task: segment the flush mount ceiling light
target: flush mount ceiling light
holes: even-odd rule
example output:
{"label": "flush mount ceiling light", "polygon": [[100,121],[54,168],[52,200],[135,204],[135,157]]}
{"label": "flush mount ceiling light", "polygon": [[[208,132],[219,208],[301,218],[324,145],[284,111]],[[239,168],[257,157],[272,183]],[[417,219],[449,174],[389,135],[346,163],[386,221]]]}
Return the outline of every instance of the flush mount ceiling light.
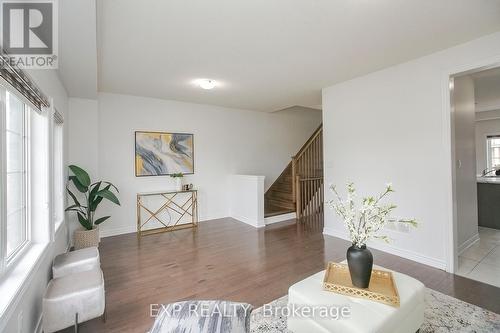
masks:
{"label": "flush mount ceiling light", "polygon": [[199,79],[198,81],[197,79],[197,83],[202,89],[209,90],[214,88],[217,86],[217,82],[215,80],[209,79]]}

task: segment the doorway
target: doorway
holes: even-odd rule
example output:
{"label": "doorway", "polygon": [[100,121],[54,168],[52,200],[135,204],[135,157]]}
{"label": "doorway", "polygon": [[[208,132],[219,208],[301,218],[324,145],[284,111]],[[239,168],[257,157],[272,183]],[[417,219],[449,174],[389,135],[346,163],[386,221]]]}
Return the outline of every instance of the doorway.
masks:
{"label": "doorway", "polygon": [[454,226],[455,234],[453,238],[455,269],[456,274],[479,281],[500,287],[500,66],[467,71],[450,77],[450,92],[452,148],[452,161]]}

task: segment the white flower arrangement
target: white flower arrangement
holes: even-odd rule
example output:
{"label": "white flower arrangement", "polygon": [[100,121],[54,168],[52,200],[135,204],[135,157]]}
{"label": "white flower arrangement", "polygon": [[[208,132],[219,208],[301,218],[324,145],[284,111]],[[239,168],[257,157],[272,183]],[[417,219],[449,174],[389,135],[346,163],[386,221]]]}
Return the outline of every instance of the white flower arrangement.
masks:
{"label": "white flower arrangement", "polygon": [[337,200],[331,200],[328,202],[330,206],[343,220],[349,232],[352,243],[359,247],[366,245],[367,241],[374,237],[389,242],[390,238],[384,235],[379,235],[378,232],[386,224],[390,222],[406,223],[416,228],[417,224],[416,219],[405,219],[395,220],[390,218],[390,214],[397,206],[390,203],[385,204],[381,202],[387,195],[394,191],[391,184],[387,184],[385,190],[376,197],[368,197],[362,198],[361,207],[356,204],[356,191],[353,183],[347,183],[347,197],[344,201],[337,191],[335,186],[330,186],[331,191],[335,194]]}

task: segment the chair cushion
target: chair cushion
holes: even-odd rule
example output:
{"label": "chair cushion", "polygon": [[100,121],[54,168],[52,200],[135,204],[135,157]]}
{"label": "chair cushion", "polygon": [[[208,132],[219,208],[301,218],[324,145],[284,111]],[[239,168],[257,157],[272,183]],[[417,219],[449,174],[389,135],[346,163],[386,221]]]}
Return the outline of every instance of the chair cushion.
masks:
{"label": "chair cushion", "polygon": [[58,278],[67,275],[79,272],[100,268],[100,260],[99,253],[97,247],[90,247],[88,248],[82,249],[62,254],[55,257],[53,264],[52,270],[53,274],[53,278]]}
{"label": "chair cushion", "polygon": [[100,316],[104,313],[105,305],[105,296],[103,275],[101,269],[96,269],[77,273],[54,279],[49,282],[43,301],[43,328],[46,333],[60,330],[73,325],[75,320],[75,314],[78,313],[78,322],[83,322]]}
{"label": "chair cushion", "polygon": [[163,306],[159,313],[151,330],[150,333],[171,333],[175,332],[192,333],[244,333],[249,332],[250,315],[253,308],[250,304],[224,301],[184,301],[170,304]]}

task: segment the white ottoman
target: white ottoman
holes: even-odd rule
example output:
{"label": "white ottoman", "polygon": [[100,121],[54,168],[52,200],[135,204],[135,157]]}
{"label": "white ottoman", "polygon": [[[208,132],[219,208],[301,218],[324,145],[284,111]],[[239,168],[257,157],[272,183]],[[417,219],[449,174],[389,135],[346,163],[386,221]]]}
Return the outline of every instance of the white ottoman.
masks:
{"label": "white ottoman", "polygon": [[324,270],[291,286],[288,293],[288,303],[300,306],[327,306],[350,307],[350,318],[336,320],[329,318],[308,318],[289,316],[287,321],[288,329],[296,333],[325,332],[335,332],[344,333],[353,332],[366,333],[370,332],[391,333],[413,333],[418,331],[424,320],[424,285],[417,280],[403,274],[392,271],[400,298],[400,307],[398,308],[368,300],[346,296],[323,290]]}
{"label": "white ottoman", "polygon": [[89,270],[100,268],[100,260],[99,253],[97,247],[90,247],[62,254],[55,257],[52,268],[53,278],[57,278],[62,277],[66,275]]}
{"label": "white ottoman", "polygon": [[78,316],[78,322],[83,322],[103,315],[105,310],[105,296],[103,274],[101,268],[91,270],[77,273],[54,279],[50,281],[43,299],[43,317],[42,321],[43,331],[46,333],[54,332],[66,328],[75,324],[76,313]]}

